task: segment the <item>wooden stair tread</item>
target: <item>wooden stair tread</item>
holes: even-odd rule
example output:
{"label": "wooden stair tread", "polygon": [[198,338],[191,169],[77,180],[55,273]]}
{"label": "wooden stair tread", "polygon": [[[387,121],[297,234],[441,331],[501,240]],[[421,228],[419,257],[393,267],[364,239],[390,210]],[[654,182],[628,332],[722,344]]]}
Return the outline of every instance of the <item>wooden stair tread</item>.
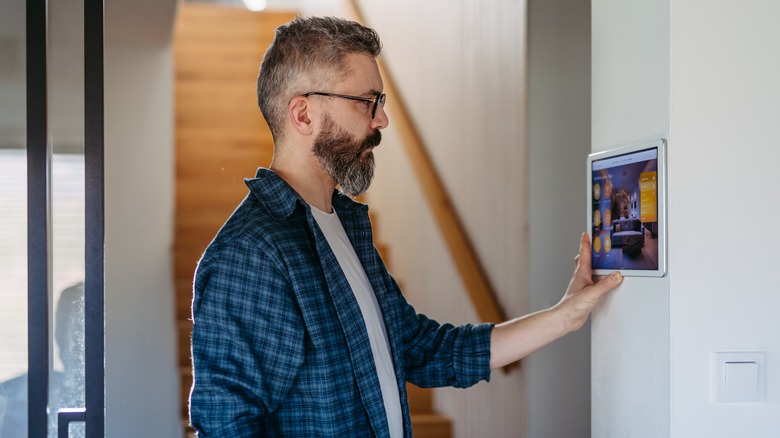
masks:
{"label": "wooden stair tread", "polygon": [[444,423],[449,424],[450,422],[449,418],[444,415],[435,413],[412,413],[411,415],[412,421],[418,424],[435,425]]}
{"label": "wooden stair tread", "polygon": [[450,438],[452,435],[452,422],[448,417],[438,414],[418,414],[412,413],[411,416],[412,427],[416,438]]}

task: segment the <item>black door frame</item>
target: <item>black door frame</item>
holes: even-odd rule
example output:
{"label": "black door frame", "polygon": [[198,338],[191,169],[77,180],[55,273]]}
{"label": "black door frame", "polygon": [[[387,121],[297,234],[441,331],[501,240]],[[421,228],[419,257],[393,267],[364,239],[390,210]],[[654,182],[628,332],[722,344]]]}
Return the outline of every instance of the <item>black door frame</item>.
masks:
{"label": "black door frame", "polygon": [[[47,0],[26,0],[27,190],[28,224],[28,438],[44,438],[48,437],[49,347],[50,339],[48,314],[51,278],[51,247],[50,173],[51,153],[48,140],[47,91],[47,31],[48,27]],[[71,421],[86,421],[86,437],[91,438],[105,437],[104,301],[104,25],[104,0],[84,0],[84,27],[85,223],[85,410],[66,410],[60,413],[60,436],[67,436],[67,424]]]}

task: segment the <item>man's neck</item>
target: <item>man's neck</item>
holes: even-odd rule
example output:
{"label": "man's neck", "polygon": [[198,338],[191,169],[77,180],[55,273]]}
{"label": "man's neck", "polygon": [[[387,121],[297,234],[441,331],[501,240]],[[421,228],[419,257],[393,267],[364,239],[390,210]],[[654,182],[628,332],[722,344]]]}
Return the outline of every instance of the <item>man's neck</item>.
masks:
{"label": "man's neck", "polygon": [[317,163],[310,160],[287,160],[274,157],[270,169],[288,183],[308,204],[312,205],[321,210],[328,213],[332,212],[331,202],[335,184],[332,180]]}

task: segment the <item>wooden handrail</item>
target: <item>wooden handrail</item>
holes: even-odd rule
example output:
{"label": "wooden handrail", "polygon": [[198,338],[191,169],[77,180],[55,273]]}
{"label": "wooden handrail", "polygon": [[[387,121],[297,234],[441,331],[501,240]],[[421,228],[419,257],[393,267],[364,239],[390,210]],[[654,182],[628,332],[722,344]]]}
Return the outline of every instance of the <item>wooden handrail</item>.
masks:
{"label": "wooden handrail", "polygon": [[[499,305],[494,291],[466,231],[461,222],[427,151],[418,130],[408,112],[405,103],[397,89],[391,75],[381,59],[377,62],[384,81],[385,92],[392,100],[392,105],[388,105],[388,110],[392,115],[394,127],[398,130],[405,148],[440,230],[452,256],[459,273],[478,315],[482,321],[498,323],[506,320],[506,316]],[[350,0],[354,16],[358,22],[366,23],[357,0]]]}

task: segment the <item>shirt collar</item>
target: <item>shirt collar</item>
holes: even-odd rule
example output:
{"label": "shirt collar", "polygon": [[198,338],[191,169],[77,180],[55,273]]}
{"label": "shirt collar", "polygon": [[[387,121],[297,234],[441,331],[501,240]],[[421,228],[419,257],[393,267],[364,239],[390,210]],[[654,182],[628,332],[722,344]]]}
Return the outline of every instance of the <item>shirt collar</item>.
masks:
{"label": "shirt collar", "polygon": [[[307,211],[310,207],[297,192],[272,170],[264,168],[258,168],[255,178],[246,178],[245,182],[251,192],[263,205],[276,220],[283,221],[290,217],[300,203]],[[334,189],[332,204],[336,212],[357,209],[367,211],[367,205],[358,202]]]}

